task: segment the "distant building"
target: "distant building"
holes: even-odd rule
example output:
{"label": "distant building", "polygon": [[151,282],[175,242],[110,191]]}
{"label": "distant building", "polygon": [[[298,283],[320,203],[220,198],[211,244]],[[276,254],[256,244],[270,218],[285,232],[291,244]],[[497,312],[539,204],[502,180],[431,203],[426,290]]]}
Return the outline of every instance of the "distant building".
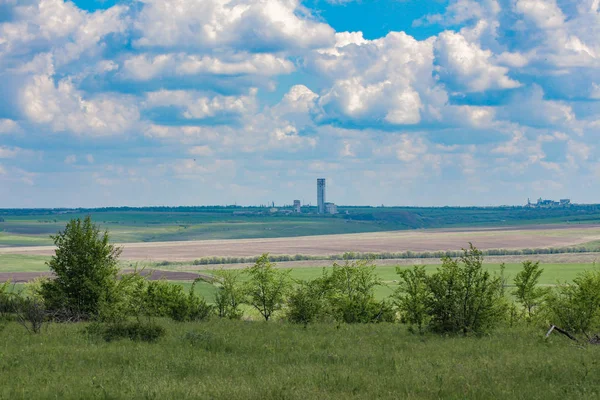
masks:
{"label": "distant building", "polygon": [[318,213],[323,215],[326,211],[325,205],[326,203],[326,181],[324,178],[320,178],[318,179],[317,180],[317,197]]}
{"label": "distant building", "polygon": [[334,203],[325,203],[325,212],[328,214],[338,214],[337,207]]}
{"label": "distant building", "polygon": [[567,207],[571,206],[571,199],[561,199],[558,201],[551,200],[539,198],[536,203],[531,203],[529,198],[526,206],[530,208],[546,208]]}
{"label": "distant building", "polygon": [[293,204],[293,208],[296,213],[301,213],[301,201],[299,200],[294,200]]}

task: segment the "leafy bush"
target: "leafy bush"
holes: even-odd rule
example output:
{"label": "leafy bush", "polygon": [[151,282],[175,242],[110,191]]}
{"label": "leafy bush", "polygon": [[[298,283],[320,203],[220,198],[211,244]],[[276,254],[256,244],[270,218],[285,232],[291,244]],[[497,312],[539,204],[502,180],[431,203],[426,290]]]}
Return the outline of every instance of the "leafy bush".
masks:
{"label": "leafy bush", "polygon": [[131,315],[138,319],[141,317],[152,317],[153,315],[148,311],[145,299],[148,281],[137,269],[130,273],[121,275],[115,286],[104,296],[99,306],[99,311],[96,320],[100,322],[115,323],[126,321]]}
{"label": "leafy bush", "polygon": [[503,277],[492,277],[487,271],[483,270],[483,254],[471,244],[469,249],[463,249],[463,253],[458,261],[447,257],[442,258],[442,264],[434,274],[427,275],[422,267],[416,267],[412,270],[397,270],[402,280],[394,296],[398,307],[404,320],[411,324],[416,324],[421,331],[426,323],[431,330],[441,333],[460,333],[464,335],[471,333],[482,333],[500,323],[506,315],[508,307],[504,292]]}
{"label": "leafy bush", "polygon": [[8,319],[8,316],[12,314],[14,310],[15,306],[14,301],[14,296],[9,290],[10,284],[10,280],[0,284],[0,319]]}
{"label": "leafy bush", "polygon": [[306,325],[319,319],[325,314],[326,306],[327,276],[324,269],[324,277],[306,281],[298,281],[288,297],[286,313],[287,320],[291,322]]}
{"label": "leafy bush", "polygon": [[185,321],[188,312],[186,295],[182,286],[173,284],[163,280],[149,281],[146,284],[146,291],[142,294],[142,298],[145,308],[144,313],[149,316],[156,317],[169,317],[178,321]]}
{"label": "leafy bush", "polygon": [[178,322],[189,321],[197,321],[206,319],[211,315],[213,308],[201,297],[195,294],[195,286],[196,282],[193,283],[189,293],[186,294],[182,286],[162,280],[156,281],[146,281],[145,286],[135,292],[134,306],[136,316],[157,317],[168,317]]}
{"label": "leafy bush", "polygon": [[56,279],[44,281],[41,286],[41,292],[46,306],[51,310],[91,318],[98,314],[99,306],[107,294],[113,291],[117,281],[118,258],[122,250],[109,243],[108,231],[101,234],[98,227],[93,223],[88,215],[82,222],[80,218],[71,220],[66,226],[65,230],[52,237],[57,248],[55,254],[48,263],[49,268],[56,275]]}
{"label": "leafy bush", "polygon": [[155,342],[166,333],[165,329],[161,326],[151,322],[129,321],[114,323],[100,323],[96,322],[91,324],[85,329],[85,333],[92,337],[98,337],[108,342],[123,339],[128,339],[134,341]]}
{"label": "leafy bush", "polygon": [[427,277],[427,285],[431,294],[426,303],[431,317],[430,326],[433,331],[441,333],[460,333],[464,335],[471,333],[482,333],[500,323],[505,318],[506,308],[502,278],[493,276],[483,269],[483,257],[480,251],[471,244],[469,249],[463,249],[463,254],[458,261],[446,257],[442,259],[442,264],[435,273]]}
{"label": "leafy bush", "polygon": [[402,321],[411,325],[416,325],[419,331],[422,332],[424,327],[430,319],[428,307],[431,301],[431,293],[428,287],[427,277],[424,266],[414,266],[414,269],[404,269],[397,267],[396,271],[400,276],[401,280],[398,287],[393,295],[394,301],[401,314]]}
{"label": "leafy bush", "polygon": [[326,278],[326,294],[330,309],[335,319],[341,322],[350,323],[390,322],[394,320],[395,316],[390,303],[375,301],[374,289],[383,284],[377,276],[371,260],[346,260],[342,266],[334,262],[331,275]]}
{"label": "leafy bush", "polygon": [[574,333],[582,333],[589,337],[591,330],[600,329],[600,270],[582,272],[574,279],[572,284],[566,284],[560,286],[549,294],[547,302],[552,323]]}
{"label": "leafy bush", "polygon": [[195,293],[195,281],[187,294],[182,286],[164,280],[152,281],[147,280],[140,272],[135,271],[132,273],[123,275],[114,288],[106,298],[108,300],[101,303],[98,322],[118,323],[126,320],[130,317],[135,317],[138,321],[142,318],[150,319],[157,317],[167,317],[177,321],[197,321],[207,319],[213,312],[213,306],[208,304],[204,298]]}

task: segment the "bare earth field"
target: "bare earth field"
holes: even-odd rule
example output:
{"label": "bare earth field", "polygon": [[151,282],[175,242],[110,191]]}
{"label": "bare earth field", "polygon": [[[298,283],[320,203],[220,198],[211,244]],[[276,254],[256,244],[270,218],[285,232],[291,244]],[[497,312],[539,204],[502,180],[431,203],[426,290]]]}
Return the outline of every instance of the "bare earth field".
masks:
{"label": "bare earth field", "polygon": [[[122,259],[136,261],[186,261],[213,256],[248,257],[266,253],[277,255],[293,255],[298,254],[320,256],[339,254],[349,251],[358,252],[384,252],[456,250],[467,246],[469,241],[481,249],[514,249],[556,247],[577,245],[600,239],[600,225],[548,225],[546,226],[476,229],[424,230],[314,236],[286,238],[250,239],[139,243],[123,243]],[[51,245],[39,247],[12,247],[0,248],[0,254],[53,255],[54,249]]]}

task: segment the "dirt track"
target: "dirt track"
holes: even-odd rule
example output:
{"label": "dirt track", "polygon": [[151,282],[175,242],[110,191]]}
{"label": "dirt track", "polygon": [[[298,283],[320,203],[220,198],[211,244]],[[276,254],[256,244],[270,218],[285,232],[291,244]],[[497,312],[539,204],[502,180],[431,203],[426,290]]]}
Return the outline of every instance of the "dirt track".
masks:
{"label": "dirt track", "polygon": [[[471,242],[480,249],[494,249],[499,248],[510,249],[556,247],[575,245],[600,239],[600,225],[549,225],[544,227],[493,228],[462,230],[426,230],[315,236],[288,238],[195,241],[175,242],[129,243],[122,244],[124,250],[121,258],[128,260],[155,260],[184,261],[213,256],[245,257],[258,255],[266,252],[277,255],[323,255],[340,254],[347,251],[362,252],[385,252],[455,250],[465,247]],[[53,246],[35,247],[0,248],[0,254],[18,254],[49,255],[53,254]]]}

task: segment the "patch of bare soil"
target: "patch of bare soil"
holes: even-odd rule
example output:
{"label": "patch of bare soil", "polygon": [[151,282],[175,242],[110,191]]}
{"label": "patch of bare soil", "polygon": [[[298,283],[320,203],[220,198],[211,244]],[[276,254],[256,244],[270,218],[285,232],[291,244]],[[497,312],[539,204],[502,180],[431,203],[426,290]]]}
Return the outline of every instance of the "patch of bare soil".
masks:
{"label": "patch of bare soil", "polygon": [[[576,245],[595,240],[600,240],[600,227],[596,225],[550,225],[542,229],[518,228],[503,229],[499,228],[475,229],[461,231],[433,230],[404,231],[283,238],[193,241],[177,242],[124,243],[122,258],[128,260],[148,260],[187,261],[211,256],[249,257],[267,253],[275,255],[305,255],[326,256],[350,251],[382,253],[387,252],[457,250],[468,246],[469,241],[481,249],[513,249],[559,247]],[[26,254],[53,255],[54,247],[0,248],[0,254]]]}

